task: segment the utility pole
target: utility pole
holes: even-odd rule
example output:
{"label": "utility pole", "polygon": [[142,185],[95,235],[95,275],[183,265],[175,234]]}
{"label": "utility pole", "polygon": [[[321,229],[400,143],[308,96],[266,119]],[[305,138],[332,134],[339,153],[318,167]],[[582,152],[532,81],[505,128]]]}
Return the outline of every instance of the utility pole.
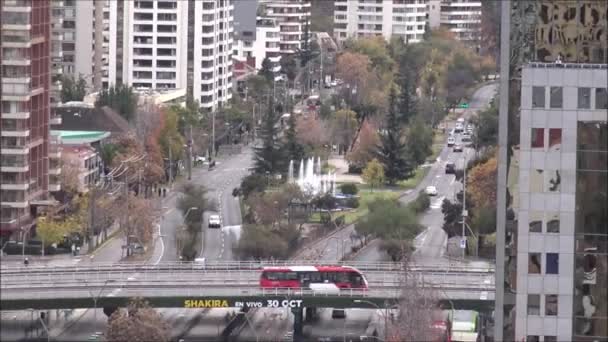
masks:
{"label": "utility pole", "polygon": [[323,47],[321,42],[320,47],[320,73],[319,90],[319,94],[321,94],[321,90],[323,86],[322,83],[324,83],[323,72]]}
{"label": "utility pole", "polygon": [[192,151],[192,147],[193,143],[192,141],[193,137],[192,130],[192,124],[190,124],[189,131],[189,135],[187,149],[188,161],[187,159],[188,175],[188,180],[192,180],[192,158],[193,160]]}
{"label": "utility pole", "polygon": [[466,208],[466,179],[467,159],[465,154],[464,161],[464,165],[463,170],[464,168],[463,179],[463,196],[462,219],[462,242],[461,240],[462,248],[462,256],[464,260],[466,253],[466,219],[468,215]]}
{"label": "utility pole", "polygon": [[212,154],[210,158],[209,159],[215,158],[215,118],[216,112],[215,109],[212,113],[212,139],[211,143],[212,147]]}
{"label": "utility pole", "polygon": [[169,138],[169,146],[168,150],[169,154],[169,182],[171,186],[171,184],[173,180],[173,167],[172,154],[171,141]]}
{"label": "utility pole", "polygon": [[127,257],[130,256],[130,235],[131,235],[129,219],[129,197],[128,180],[125,173],[125,181],[123,185],[126,205],[125,216],[125,222],[126,244],[127,248],[126,251]]}

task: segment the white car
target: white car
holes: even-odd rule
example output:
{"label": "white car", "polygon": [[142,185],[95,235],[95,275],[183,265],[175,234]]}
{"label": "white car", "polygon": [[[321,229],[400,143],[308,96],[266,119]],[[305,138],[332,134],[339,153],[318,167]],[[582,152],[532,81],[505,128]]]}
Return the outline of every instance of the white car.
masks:
{"label": "white car", "polygon": [[221,220],[219,215],[210,215],[208,221],[208,227],[211,228],[221,228]]}
{"label": "white car", "polygon": [[452,147],[456,142],[455,138],[451,136],[449,137],[448,137],[447,141],[447,145],[448,147]]}
{"label": "white car", "polygon": [[463,124],[459,122],[458,122],[455,127],[455,132],[458,133],[462,132],[464,128],[463,129]]}
{"label": "white car", "polygon": [[438,192],[435,186],[427,186],[425,190],[425,193],[430,196],[435,196],[439,193]]}

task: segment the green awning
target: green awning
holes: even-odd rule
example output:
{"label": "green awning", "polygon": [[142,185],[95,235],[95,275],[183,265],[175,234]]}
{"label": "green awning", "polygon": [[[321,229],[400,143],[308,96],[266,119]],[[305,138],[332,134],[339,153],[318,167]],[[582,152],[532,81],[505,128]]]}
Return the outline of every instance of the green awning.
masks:
{"label": "green awning", "polygon": [[106,138],[110,136],[110,132],[102,131],[78,131],[56,130],[51,130],[51,135],[60,137],[62,144],[70,145],[71,144],[88,144],[96,142]]}

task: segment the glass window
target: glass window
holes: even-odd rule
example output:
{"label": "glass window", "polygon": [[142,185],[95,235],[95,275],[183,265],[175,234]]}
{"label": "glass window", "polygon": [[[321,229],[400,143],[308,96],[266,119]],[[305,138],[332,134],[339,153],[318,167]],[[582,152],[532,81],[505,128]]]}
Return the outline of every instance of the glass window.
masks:
{"label": "glass window", "polygon": [[560,221],[559,214],[558,212],[555,212],[551,213],[547,213],[546,216],[546,232],[549,233],[559,233],[560,229]]}
{"label": "glass window", "polygon": [[540,315],[540,295],[538,294],[528,294],[527,307],[527,314],[530,315]]}
{"label": "glass window", "polygon": [[536,86],[532,87],[532,108],[545,108],[545,88],[543,87]]}
{"label": "glass window", "polygon": [[545,335],[544,338],[544,342],[557,342],[557,337],[555,336],[549,336]]}
{"label": "glass window", "polygon": [[526,342],[540,342],[540,337],[536,335],[528,335],[526,338]]}
{"label": "glass window", "polygon": [[581,109],[590,109],[591,100],[590,98],[591,92],[591,88],[582,87],[578,87],[578,108]]}
{"label": "glass window", "polygon": [[552,128],[550,129],[549,130],[549,148],[556,149],[557,151],[561,147],[562,137],[562,129],[560,128]]}
{"label": "glass window", "polygon": [[534,232],[541,233],[542,229],[543,213],[538,211],[531,211],[529,214],[529,230],[530,232]]}
{"label": "glass window", "polygon": [[539,253],[529,253],[529,260],[528,273],[531,274],[540,274],[541,272],[541,254]]}
{"label": "glass window", "polygon": [[595,104],[595,109],[608,109],[608,99],[607,88],[596,88],[596,97],[595,101],[596,105]]}
{"label": "glass window", "polygon": [[542,128],[532,128],[531,135],[531,147],[534,148],[543,148],[544,146],[544,129]]}
{"label": "glass window", "polygon": [[563,88],[561,87],[551,87],[550,90],[550,108],[553,108],[558,109],[563,107]]}
{"label": "glass window", "polygon": [[558,274],[559,272],[559,254],[557,253],[547,253],[546,256],[546,274]]}
{"label": "glass window", "polygon": [[545,191],[548,192],[559,192],[561,188],[561,178],[560,171],[558,170],[546,170],[545,175]]}
{"label": "glass window", "polygon": [[558,312],[558,296],[556,295],[545,295],[545,315],[548,316],[556,316]]}

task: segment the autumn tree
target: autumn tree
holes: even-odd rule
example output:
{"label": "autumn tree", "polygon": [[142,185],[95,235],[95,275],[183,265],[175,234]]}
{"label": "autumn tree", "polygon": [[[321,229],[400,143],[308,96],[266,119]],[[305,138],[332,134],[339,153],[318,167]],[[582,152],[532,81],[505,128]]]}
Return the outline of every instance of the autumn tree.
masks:
{"label": "autumn tree", "polygon": [[482,55],[489,55],[495,60],[497,60],[499,56],[500,22],[501,4],[499,1],[483,1],[481,8],[481,14],[480,43]]}
{"label": "autumn tree", "polygon": [[50,212],[45,215],[38,217],[36,224],[36,234],[40,239],[43,244],[43,247],[47,247],[62,241],[64,237],[78,230],[78,222],[76,217],[70,216],[63,218],[58,218]]}
{"label": "autumn tree", "polygon": [[376,150],[380,142],[376,127],[372,123],[368,122],[364,124],[360,133],[354,149],[346,155],[346,159],[349,163],[351,167],[358,170],[362,170],[367,164],[370,161],[376,156]]}
{"label": "autumn tree", "polygon": [[398,180],[407,178],[413,170],[413,166],[407,157],[407,152],[405,143],[402,137],[402,131],[399,119],[397,115],[397,100],[394,88],[390,91],[389,100],[389,110],[386,116],[386,121],[383,132],[380,136],[380,144],[377,152],[378,160],[382,163],[386,177],[389,183],[393,184]]}
{"label": "autumn tree", "polygon": [[80,169],[79,164],[64,153],[61,157],[61,171],[60,175],[61,185],[61,191],[66,194],[66,198],[67,202],[72,199],[75,195],[81,191],[80,176]]}
{"label": "autumn tree", "polygon": [[385,179],[384,166],[375,158],[368,162],[362,173],[362,177],[364,181],[372,187],[372,189],[381,185],[384,183]]}
{"label": "autumn tree", "polygon": [[155,215],[153,206],[150,200],[135,196],[130,192],[128,202],[128,221],[126,229],[124,232],[126,236],[134,236],[137,241],[143,246],[147,245],[152,241],[154,234],[154,225]]}
{"label": "autumn tree", "polygon": [[134,298],[129,303],[126,309],[119,309],[110,316],[106,333],[107,340],[115,342],[149,341],[150,342],[168,342],[170,339],[170,327],[162,318],[160,314],[145,301],[140,298]]}
{"label": "autumn tree", "polygon": [[473,167],[467,174],[467,194],[476,207],[496,207],[497,175],[497,157],[492,157],[484,163]]}
{"label": "autumn tree", "polygon": [[299,143],[305,146],[308,150],[312,150],[316,147],[323,144],[328,143],[328,137],[329,135],[328,130],[324,122],[321,120],[312,116],[308,117],[300,116],[297,121],[297,138]]}
{"label": "autumn tree", "polygon": [[355,138],[355,134],[358,128],[356,113],[350,110],[343,109],[336,112],[333,117],[331,125],[332,127],[332,135],[337,143],[338,147],[339,153],[346,152],[351,144],[352,140]]}

